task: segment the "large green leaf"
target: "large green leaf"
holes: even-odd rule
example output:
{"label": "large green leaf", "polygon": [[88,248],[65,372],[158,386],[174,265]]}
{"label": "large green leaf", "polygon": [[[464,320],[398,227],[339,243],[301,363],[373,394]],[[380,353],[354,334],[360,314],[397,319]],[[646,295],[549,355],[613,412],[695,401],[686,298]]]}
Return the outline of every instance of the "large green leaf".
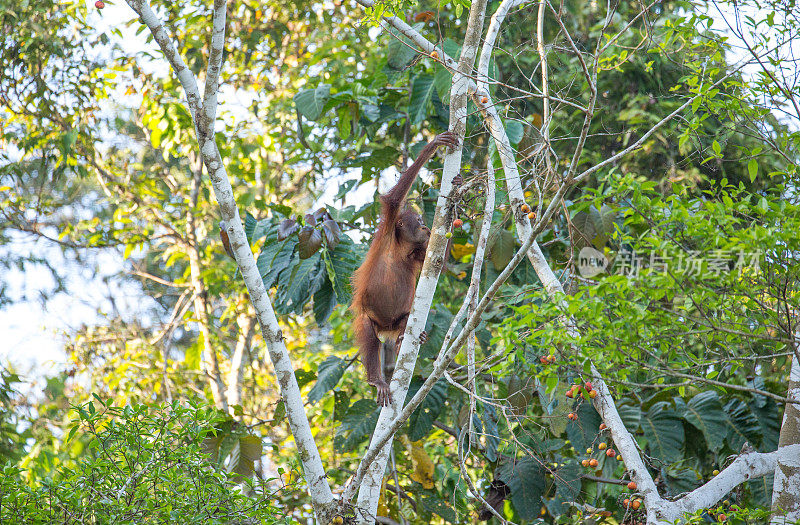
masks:
{"label": "large green leaf", "polygon": [[427,107],[434,89],[434,80],[432,76],[428,74],[420,74],[413,80],[411,94],[409,104],[409,114],[412,124],[418,124],[424,120],[427,115]]}
{"label": "large green leaf", "polygon": [[694,469],[684,467],[679,464],[674,464],[660,470],[662,477],[665,480],[667,495],[674,497],[691,491],[703,484],[703,480]]}
{"label": "large green leaf", "polygon": [[508,461],[503,463],[498,470],[496,477],[503,481],[511,489],[511,500],[515,509],[522,520],[532,520],[539,516],[545,484],[544,475],[545,471],[538,459],[528,457],[515,461]]}
{"label": "large green leaf", "polygon": [[[758,450],[764,452],[770,452],[777,449],[781,423],[780,411],[776,402],[772,399],[756,395],[748,402],[748,406],[753,414],[757,417],[761,427],[762,440]],[[757,388],[765,388],[763,384]]]}
{"label": "large green leaf", "polygon": [[317,253],[307,259],[294,258],[292,272],[282,272],[278,287],[278,294],[276,302],[276,310],[283,314],[291,312],[300,313],[303,307],[317,290],[314,286],[319,286],[319,280],[314,278],[319,270],[318,266],[322,257]]}
{"label": "large green leaf", "polygon": [[441,101],[446,101],[448,98],[452,83],[452,73],[446,68],[441,66],[437,66],[434,78],[434,86]]}
{"label": "large green leaf", "polygon": [[334,449],[340,453],[349,452],[372,435],[380,413],[380,407],[377,406],[374,400],[365,399],[361,399],[351,405],[342,419],[341,425],[337,428],[336,435],[334,439]]}
{"label": "large green leaf", "polygon": [[682,423],[668,402],[659,402],[654,404],[642,418],[641,424],[650,449],[651,456],[667,464],[677,461],[681,458],[685,437]]}
{"label": "large green leaf", "polygon": [[268,289],[275,285],[282,271],[286,269],[291,263],[294,250],[297,243],[297,238],[289,238],[282,242],[275,242],[265,243],[257,260],[257,266],[265,286]]}
{"label": "large green leaf", "polygon": [[581,486],[581,481],[582,469],[576,460],[567,460],[569,461],[554,471],[553,477],[556,485],[556,493],[554,498],[543,500],[549,511],[553,516],[557,517],[564,513],[568,512],[573,506],[569,503],[579,501]]}
{"label": "large green leaf", "polygon": [[737,452],[741,449],[745,442],[749,442],[751,445],[756,446],[760,444],[762,439],[761,426],[757,418],[743,401],[739,399],[733,399],[724,405],[724,410],[727,415],[728,423],[728,431],[727,440],[729,445],[733,451]]}
{"label": "large green leaf", "polygon": [[618,406],[618,412],[625,426],[629,432],[634,432],[639,429],[642,414],[640,406],[631,404],[632,403],[623,401]]}
{"label": "large green leaf", "polygon": [[696,394],[686,405],[681,400],[676,401],[678,410],[685,420],[702,432],[709,446],[717,453],[722,447],[727,433],[727,418],[723,411],[718,394],[712,390]]}
{"label": "large green leaf", "polygon": [[581,451],[591,446],[598,434],[601,418],[592,405],[588,401],[580,404],[575,411],[579,419],[567,422],[567,435],[575,449]]}
{"label": "large green leaf", "polygon": [[316,382],[308,394],[308,400],[311,404],[315,404],[324,397],[324,395],[335,387],[341,379],[348,365],[348,362],[336,356],[330,356],[319,365],[317,372],[317,378]]}
{"label": "large green leaf", "polygon": [[313,309],[316,323],[321,326],[325,323],[335,308],[337,303],[336,296],[331,283],[326,273],[318,290],[314,293],[313,302]]}
{"label": "large green leaf", "polygon": [[458,523],[458,519],[454,509],[446,504],[444,501],[434,497],[428,497],[422,496],[420,499],[424,508],[430,512],[435,513],[449,523]]}
{"label": "large green leaf", "polygon": [[774,475],[768,475],[749,481],[747,485],[754,500],[754,505],[765,507],[769,507],[772,502],[772,494],[774,482]]}
{"label": "large green leaf", "polygon": [[431,358],[437,355],[444,341],[444,339],[453,317],[452,313],[448,309],[440,305],[436,305],[430,312],[426,321],[426,325],[425,330],[428,336],[427,341],[420,346],[420,358]]}
{"label": "large green leaf", "polygon": [[[433,423],[439,415],[444,407],[447,400],[447,394],[448,388],[446,380],[440,379],[433,386],[428,394],[420,405],[412,414],[409,419],[409,438],[413,441],[417,441],[423,438],[429,434],[433,427]],[[406,400],[407,403],[416,393],[422,385],[423,381],[419,377],[415,377],[410,385]]]}
{"label": "large green leaf", "polygon": [[490,258],[496,271],[502,271],[512,258],[514,254],[516,246],[516,240],[513,233],[504,229],[495,230],[487,242],[490,253]]}
{"label": "large green leaf", "polygon": [[519,143],[522,138],[524,133],[524,129],[523,124],[518,121],[514,120],[508,120],[505,125],[507,135],[509,140],[511,144],[515,145]]}
{"label": "large green leaf", "polygon": [[331,86],[326,84],[322,84],[315,88],[306,89],[299,92],[293,97],[296,107],[304,117],[312,121],[316,120],[321,116],[326,103],[330,98],[330,94]]}
{"label": "large green leaf", "polygon": [[392,28],[387,30],[390,34],[387,46],[386,45],[387,63],[388,67],[395,70],[403,70],[417,54],[416,45],[409,39]]}
{"label": "large green leaf", "polygon": [[484,430],[484,436],[486,447],[484,453],[485,457],[491,462],[497,461],[497,453],[500,442],[497,413],[495,407],[488,404],[480,404],[483,408],[482,419]]}
{"label": "large green leaf", "polygon": [[325,260],[329,277],[330,278],[339,303],[347,305],[350,301],[350,281],[353,273],[360,265],[366,250],[366,246],[354,243],[348,235],[343,235],[339,242],[333,250],[326,250],[326,256]]}
{"label": "large green leaf", "polygon": [[253,234],[258,221],[257,221],[253,215],[247,212],[244,224],[244,228],[246,236],[248,243],[253,243]]}

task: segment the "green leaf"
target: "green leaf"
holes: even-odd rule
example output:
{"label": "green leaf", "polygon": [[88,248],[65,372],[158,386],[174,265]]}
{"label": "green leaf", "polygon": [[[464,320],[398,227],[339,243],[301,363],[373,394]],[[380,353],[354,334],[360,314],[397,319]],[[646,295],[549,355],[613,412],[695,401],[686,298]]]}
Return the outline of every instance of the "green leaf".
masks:
{"label": "green leaf", "polygon": [[696,395],[686,404],[680,403],[677,407],[683,418],[703,433],[707,443],[715,452],[719,452],[723,445],[724,440],[727,434],[727,418],[724,413],[717,393],[713,391],[707,391]]}
{"label": "green leaf", "polygon": [[[446,380],[440,379],[435,383],[430,391],[420,405],[412,414],[409,419],[409,439],[416,442],[429,434],[433,427],[433,423],[437,418],[446,404],[448,387]],[[406,403],[413,397],[422,385],[423,382],[421,378],[415,376],[410,386],[406,399]]]}
{"label": "green leaf", "polygon": [[249,244],[252,244],[253,239],[252,239],[255,228],[258,222],[253,215],[247,212],[244,225],[244,228],[247,240]]}
{"label": "green leaf", "polygon": [[322,84],[315,88],[307,89],[298,92],[293,98],[294,102],[298,110],[303,116],[309,120],[314,121],[321,117],[325,105],[330,98],[330,94],[331,86],[326,84]]}
{"label": "green leaf", "polygon": [[761,427],[757,418],[743,401],[738,399],[733,399],[724,405],[724,410],[727,415],[728,423],[728,433],[727,438],[729,446],[735,451],[739,451],[746,441],[755,447],[761,443]]}
{"label": "green leaf", "polygon": [[575,502],[579,500],[581,489],[581,481],[582,469],[577,461],[570,461],[557,469],[552,475],[556,485],[556,493],[554,498],[550,499],[542,499],[551,515],[557,517],[571,510],[571,502]]}
{"label": "green leaf", "polygon": [[538,517],[542,503],[541,497],[545,487],[544,469],[536,458],[525,457],[518,461],[505,461],[498,469],[497,477],[509,486],[511,493],[511,500],[515,509],[522,520],[532,520]]}
{"label": "green leaf", "polygon": [[337,296],[337,301],[341,304],[346,304],[350,302],[350,280],[353,273],[360,265],[366,250],[366,246],[355,244],[348,235],[342,236],[338,245],[332,250],[326,250],[326,262],[329,266],[327,270]]}
{"label": "green leaf", "polygon": [[507,122],[505,126],[507,135],[509,140],[511,144],[515,145],[519,143],[522,138],[524,134],[524,128],[521,122],[514,120],[512,120]]}
{"label": "green leaf", "polygon": [[283,271],[288,267],[292,260],[292,256],[297,242],[297,238],[291,238],[281,242],[272,242],[269,244],[265,243],[257,260],[257,266],[263,281],[266,288],[269,289],[275,284]]}
{"label": "green leaf", "polygon": [[650,449],[650,455],[663,462],[670,463],[677,461],[682,457],[682,449],[685,441],[683,425],[675,412],[667,402],[659,402],[654,404],[642,418],[641,424]]}
{"label": "green leaf", "polygon": [[623,402],[618,405],[618,412],[625,426],[629,432],[634,432],[639,429],[642,414],[640,406],[631,404],[628,402]]}
{"label": "green leaf", "polygon": [[712,143],[712,149],[717,156],[721,156],[721,147],[719,143],[715,140]]}
{"label": "green leaf", "polygon": [[319,288],[315,293],[313,299],[313,309],[315,317],[315,322],[320,326],[324,324],[333,311],[337,303],[336,296],[331,283],[326,273],[324,280]]}
{"label": "green leaf", "polygon": [[749,176],[751,183],[754,182],[758,172],[758,164],[756,160],[754,159],[750,159],[748,163],[748,170]]}
{"label": "green leaf", "polygon": [[434,497],[424,497],[423,495],[420,499],[424,508],[430,512],[435,513],[449,523],[458,523],[458,519],[454,509],[449,506],[444,502]]}
{"label": "green leaf", "polygon": [[[757,417],[761,427],[762,440],[758,450],[765,452],[770,452],[777,449],[781,424],[781,419],[779,407],[774,400],[760,396],[754,396],[757,397],[748,402],[748,406],[753,414]],[[765,388],[762,384],[760,388]]]}
{"label": "green leaf", "polygon": [[337,121],[337,125],[339,136],[342,140],[347,140],[350,136],[352,130],[351,121],[351,111],[348,105],[343,105],[337,112],[338,117]]}
{"label": "green leaf", "polygon": [[447,68],[437,65],[436,71],[434,77],[434,86],[441,101],[447,101],[449,96],[452,83],[452,74]]}
{"label": "green leaf", "polygon": [[497,413],[494,405],[482,404],[483,409],[481,418],[484,426],[484,436],[486,447],[484,454],[491,463],[497,461],[497,453],[500,442]]}
{"label": "green leaf", "polygon": [[747,485],[754,501],[752,502],[757,506],[766,507],[770,507],[772,502],[772,494],[774,482],[774,474],[770,474],[752,480],[747,483]]}
{"label": "green leaf", "polygon": [[338,383],[341,379],[348,365],[348,362],[336,356],[330,356],[319,365],[317,372],[317,381],[309,392],[308,397],[309,403],[315,404],[323,398],[325,394],[335,388]]}
{"label": "green leaf", "polygon": [[578,416],[578,420],[567,422],[567,435],[576,450],[581,451],[591,446],[599,430],[599,426],[602,421],[599,415],[590,403],[586,402],[580,404],[575,412]]}
{"label": "green leaf", "polygon": [[496,271],[502,271],[506,266],[514,255],[516,242],[514,235],[509,230],[501,229],[495,232],[488,241],[490,253],[490,258]]}
{"label": "green leaf", "polygon": [[387,66],[391,69],[398,70],[403,70],[414,58],[417,54],[416,45],[410,40],[391,27],[388,31],[391,34],[388,36],[389,40],[387,47]]}
{"label": "green leaf", "polygon": [[334,448],[336,452],[341,453],[350,452],[372,435],[380,413],[381,407],[377,406],[374,400],[370,399],[360,399],[350,406],[342,419],[341,425],[337,428],[334,440]]}
{"label": "green leaf", "polygon": [[409,104],[409,115],[412,124],[418,124],[424,120],[427,115],[427,107],[431,97],[434,88],[433,77],[428,74],[420,74],[414,80],[412,84],[412,89]]}
{"label": "green leaf", "polygon": [[278,284],[279,288],[279,299],[276,303],[276,309],[280,309],[281,313],[287,313],[291,311],[299,313],[307,302],[320,286],[318,280],[313,279],[317,274],[317,266],[320,262],[321,257],[319,253],[307,259],[300,259],[300,262],[292,270],[288,277],[284,277],[290,272],[282,272],[281,279]]}

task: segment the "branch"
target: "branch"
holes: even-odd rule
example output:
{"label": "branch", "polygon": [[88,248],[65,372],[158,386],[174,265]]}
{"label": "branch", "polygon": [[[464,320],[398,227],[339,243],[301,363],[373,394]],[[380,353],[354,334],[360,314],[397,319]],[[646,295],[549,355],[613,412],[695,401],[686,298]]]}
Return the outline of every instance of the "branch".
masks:
{"label": "branch", "polygon": [[205,120],[201,129],[209,136],[213,136],[215,124],[219,86],[219,81],[224,55],[224,46],[226,22],[227,0],[214,0],[213,24],[211,42],[203,101],[203,105]]}
{"label": "branch", "polygon": [[195,77],[183,60],[164,27],[153,11],[147,0],[125,0],[128,4],[149,28],[153,37],[178,78],[185,92],[188,108],[195,124],[201,107],[201,100]]}
{"label": "branch", "polygon": [[711,507],[737,486],[747,480],[759,478],[774,472],[779,456],[800,458],[800,444],[767,453],[753,452],[739,456],[728,466],[706,483],[674,502],[666,502],[666,516],[662,519],[671,520],[679,518],[685,513],[692,513],[704,508]]}

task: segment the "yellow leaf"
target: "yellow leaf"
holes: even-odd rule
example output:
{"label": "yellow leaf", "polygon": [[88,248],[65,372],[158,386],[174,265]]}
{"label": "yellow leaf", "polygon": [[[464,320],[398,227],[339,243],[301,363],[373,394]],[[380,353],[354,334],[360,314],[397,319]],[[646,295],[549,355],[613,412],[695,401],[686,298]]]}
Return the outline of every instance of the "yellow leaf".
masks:
{"label": "yellow leaf", "polygon": [[474,245],[470,243],[462,244],[454,244],[452,245],[451,252],[455,259],[459,260],[465,256],[469,255],[474,253],[475,249]]}
{"label": "yellow leaf", "polygon": [[389,517],[389,511],[386,502],[386,478],[383,479],[378,505],[377,512],[377,516],[382,516]]}
{"label": "yellow leaf", "polygon": [[435,467],[433,462],[424,449],[422,441],[417,441],[410,444],[410,453],[412,461],[412,466],[414,470],[411,475],[411,479],[421,484],[426,489],[434,489],[434,480],[433,476]]}

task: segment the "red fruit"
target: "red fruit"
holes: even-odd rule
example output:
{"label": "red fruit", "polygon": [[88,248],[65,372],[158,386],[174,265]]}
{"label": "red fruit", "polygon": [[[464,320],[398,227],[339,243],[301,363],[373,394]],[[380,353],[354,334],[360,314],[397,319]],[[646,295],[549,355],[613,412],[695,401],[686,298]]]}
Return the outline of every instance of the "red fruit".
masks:
{"label": "red fruit", "polygon": [[727,517],[726,516],[725,514],[720,514],[718,517],[718,521],[723,522],[725,521]]}
{"label": "red fruit", "polygon": [[432,51],[430,56],[435,60],[439,58],[439,55],[437,51]]}
{"label": "red fruit", "polygon": [[589,467],[590,461],[586,459],[585,459],[581,461],[582,466],[585,467]]}
{"label": "red fruit", "polygon": [[592,467],[597,467],[599,463],[597,459],[593,458],[589,461],[589,465]]}
{"label": "red fruit", "polygon": [[617,454],[616,453],[613,449],[610,449],[606,450],[606,455],[609,457],[613,457]]}
{"label": "red fruit", "polygon": [[95,3],[95,7],[98,9],[103,9],[105,6],[103,0],[97,0]]}
{"label": "red fruit", "polygon": [[463,225],[463,221],[460,219],[455,219],[452,224],[455,228],[459,228]]}
{"label": "red fruit", "polygon": [[528,213],[531,211],[529,206],[527,204],[523,204],[521,207],[521,211],[524,213]]}
{"label": "red fruit", "polygon": [[585,385],[586,390],[589,391],[593,390],[593,386],[591,382],[586,382]]}
{"label": "red fruit", "polygon": [[488,98],[486,97],[482,97],[481,102],[483,104],[487,104],[488,102]]}
{"label": "red fruit", "polygon": [[574,396],[574,392],[572,388],[570,388],[566,393],[566,397],[571,398],[575,397]]}
{"label": "red fruit", "polygon": [[623,503],[625,507],[629,507],[630,505],[630,499],[626,498],[627,499],[624,499]]}
{"label": "red fruit", "polygon": [[593,389],[588,392],[589,398],[594,399],[597,395],[597,391]]}
{"label": "red fruit", "polygon": [[599,431],[600,429],[601,431],[606,429],[607,427],[605,423],[601,423],[599,427]]}
{"label": "red fruit", "polygon": [[540,363],[543,364],[548,364],[548,361],[547,356],[541,356],[540,359]]}
{"label": "red fruit", "polygon": [[634,481],[630,481],[627,486],[629,490],[635,491],[637,489],[637,485]]}
{"label": "red fruit", "polygon": [[573,420],[577,420],[578,418],[577,414],[571,412],[571,413],[568,414],[568,419]]}
{"label": "red fruit", "polygon": [[641,501],[637,499],[633,501],[631,505],[634,510],[638,510],[639,509],[641,505]]}

